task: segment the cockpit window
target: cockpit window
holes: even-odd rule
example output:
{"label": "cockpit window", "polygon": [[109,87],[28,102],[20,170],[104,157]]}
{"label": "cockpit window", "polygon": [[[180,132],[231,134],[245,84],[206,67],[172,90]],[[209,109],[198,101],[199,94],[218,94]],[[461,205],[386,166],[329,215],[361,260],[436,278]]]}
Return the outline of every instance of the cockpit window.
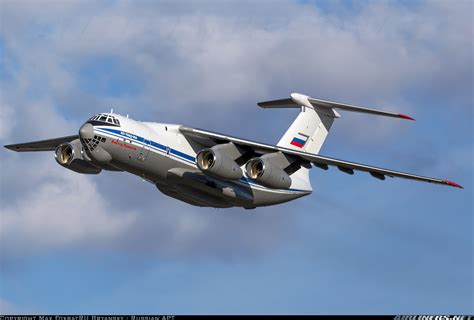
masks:
{"label": "cockpit window", "polygon": [[98,114],[88,119],[91,121],[105,122],[108,123],[118,126],[120,126],[120,121],[112,115],[104,114]]}

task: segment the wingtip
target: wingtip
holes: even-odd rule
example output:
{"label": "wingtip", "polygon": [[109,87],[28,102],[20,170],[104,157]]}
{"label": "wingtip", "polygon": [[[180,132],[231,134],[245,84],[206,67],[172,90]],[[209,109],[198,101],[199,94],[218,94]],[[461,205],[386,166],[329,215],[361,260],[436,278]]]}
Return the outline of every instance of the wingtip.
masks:
{"label": "wingtip", "polygon": [[464,187],[454,182],[450,181],[443,181],[444,184],[455,187],[459,188],[464,189]]}
{"label": "wingtip", "polygon": [[414,118],[407,115],[402,114],[398,114],[399,117],[405,119],[409,120],[416,121]]}

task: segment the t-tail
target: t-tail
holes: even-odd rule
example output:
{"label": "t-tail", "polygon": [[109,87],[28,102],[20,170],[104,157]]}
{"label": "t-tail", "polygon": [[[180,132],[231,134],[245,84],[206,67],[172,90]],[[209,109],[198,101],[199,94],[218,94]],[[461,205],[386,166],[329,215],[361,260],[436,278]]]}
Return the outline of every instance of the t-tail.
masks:
{"label": "t-tail", "polygon": [[[325,141],[331,127],[335,119],[340,117],[339,113],[335,110],[340,110],[391,117],[408,120],[416,120],[411,117],[403,114],[383,111],[364,107],[318,99],[297,93],[291,93],[290,98],[260,102],[257,105],[263,108],[300,108],[300,112],[297,117],[279,141],[277,146],[309,153],[314,154],[318,154]],[[298,176],[310,186],[308,169],[302,168],[293,175]]]}

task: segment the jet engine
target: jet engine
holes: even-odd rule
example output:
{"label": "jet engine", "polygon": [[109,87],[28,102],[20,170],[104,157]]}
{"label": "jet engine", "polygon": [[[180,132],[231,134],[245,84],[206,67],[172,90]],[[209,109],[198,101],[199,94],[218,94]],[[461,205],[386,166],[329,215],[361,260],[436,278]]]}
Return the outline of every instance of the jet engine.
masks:
{"label": "jet engine", "polygon": [[277,189],[288,189],[291,185],[292,181],[290,177],[284,170],[267,159],[257,158],[253,158],[248,161],[246,165],[246,172],[248,177],[254,180],[267,187]]}
{"label": "jet engine", "polygon": [[203,172],[220,178],[232,180],[238,180],[243,176],[242,170],[238,164],[233,160],[218,150],[214,150],[212,148],[201,150],[197,155],[197,165],[199,169]]}
{"label": "jet engine", "polygon": [[82,145],[78,139],[72,141],[67,143],[63,143],[58,146],[55,151],[55,158],[58,163],[62,166],[73,171],[84,174],[97,174],[101,172],[101,169],[96,167],[88,161],[84,159]]}

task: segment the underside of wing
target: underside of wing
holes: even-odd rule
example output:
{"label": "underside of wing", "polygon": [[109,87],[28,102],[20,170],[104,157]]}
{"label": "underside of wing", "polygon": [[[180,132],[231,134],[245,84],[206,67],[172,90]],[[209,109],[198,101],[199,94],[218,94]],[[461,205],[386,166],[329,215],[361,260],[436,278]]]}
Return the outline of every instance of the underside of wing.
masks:
{"label": "underside of wing", "polygon": [[7,145],[4,146],[4,147],[11,150],[19,152],[45,151],[53,151],[56,147],[62,143],[72,141],[80,137],[77,135],[70,135],[72,136],[61,137],[52,139],[36,141],[32,142]]}
{"label": "underside of wing", "polygon": [[354,170],[359,171],[368,172],[372,176],[384,181],[386,176],[391,177],[395,177],[426,182],[447,185],[460,188],[464,188],[462,186],[450,181],[407,173],[397,171],[353,162],[331,158],[319,155],[305,154],[300,154],[300,157],[311,162],[316,166],[323,169],[328,169],[328,166],[335,166],[341,171],[350,174],[354,174]]}
{"label": "underside of wing", "polygon": [[451,181],[426,177],[368,165],[342,160],[332,158],[285,148],[256,142],[212,132],[183,126],[179,128],[181,133],[190,139],[207,147],[212,147],[213,145],[231,142],[243,148],[251,148],[255,153],[264,154],[268,153],[281,152],[293,158],[297,159],[302,165],[311,163],[315,166],[326,170],[331,166],[335,166],[341,171],[350,174],[354,174],[354,171],[360,171],[367,172],[372,176],[379,179],[384,180],[386,176],[391,177],[395,177],[445,185],[461,188],[463,187]]}

